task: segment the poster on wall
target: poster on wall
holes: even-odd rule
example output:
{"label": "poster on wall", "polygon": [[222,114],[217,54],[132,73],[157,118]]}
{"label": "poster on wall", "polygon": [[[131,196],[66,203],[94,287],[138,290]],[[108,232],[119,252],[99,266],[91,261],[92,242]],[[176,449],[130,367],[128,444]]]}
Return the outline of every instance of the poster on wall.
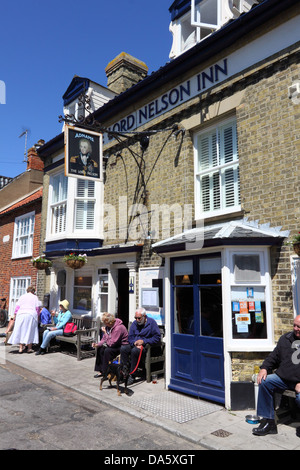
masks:
{"label": "poster on wall", "polygon": [[65,175],[71,177],[100,181],[102,178],[102,134],[92,131],[69,126],[65,126]]}
{"label": "poster on wall", "polygon": [[145,308],[148,316],[156,320],[158,325],[164,325],[165,321],[164,315],[163,300],[163,294],[162,290],[163,286],[163,268],[145,269],[141,268],[139,272],[140,290],[140,302],[141,306]]}

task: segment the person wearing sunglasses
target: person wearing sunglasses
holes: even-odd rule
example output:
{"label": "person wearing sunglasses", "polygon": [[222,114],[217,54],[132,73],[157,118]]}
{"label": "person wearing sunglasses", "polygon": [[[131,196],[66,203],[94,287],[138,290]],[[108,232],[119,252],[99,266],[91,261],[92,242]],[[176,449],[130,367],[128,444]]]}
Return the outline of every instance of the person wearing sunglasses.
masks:
{"label": "person wearing sunglasses", "polygon": [[161,339],[161,334],[158,326],[156,322],[153,318],[147,316],[145,308],[138,308],[135,313],[135,319],[130,327],[128,339],[129,343],[130,344],[121,346],[121,363],[125,364],[130,363],[130,375],[128,381],[128,385],[129,385],[135,382],[137,366],[144,364],[146,349],[145,351],[145,346],[150,343],[151,345],[160,343]]}

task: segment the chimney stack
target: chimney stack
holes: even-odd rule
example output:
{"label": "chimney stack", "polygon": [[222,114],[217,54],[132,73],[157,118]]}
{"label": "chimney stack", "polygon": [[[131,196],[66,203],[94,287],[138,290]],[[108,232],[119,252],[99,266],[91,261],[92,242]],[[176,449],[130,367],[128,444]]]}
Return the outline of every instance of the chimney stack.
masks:
{"label": "chimney stack", "polygon": [[146,77],[148,72],[148,68],[145,63],[124,52],[122,52],[114,59],[108,64],[105,70],[107,77],[107,87],[116,93],[120,94]]}
{"label": "chimney stack", "polygon": [[42,159],[38,156],[37,151],[36,149],[43,145],[45,141],[41,139],[40,139],[37,144],[29,149],[27,153],[27,170],[36,170],[43,171],[44,167],[44,163]]}

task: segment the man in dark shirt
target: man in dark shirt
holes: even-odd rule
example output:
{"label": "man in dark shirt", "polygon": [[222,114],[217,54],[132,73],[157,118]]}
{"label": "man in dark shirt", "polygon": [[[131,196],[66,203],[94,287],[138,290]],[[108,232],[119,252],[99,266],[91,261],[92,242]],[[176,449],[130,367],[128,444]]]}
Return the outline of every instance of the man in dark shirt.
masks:
{"label": "man in dark shirt", "polygon": [[159,328],[156,322],[153,318],[147,316],[145,308],[138,308],[135,313],[135,319],[130,328],[128,338],[129,344],[121,346],[121,363],[126,364],[130,362],[130,369],[131,373],[128,380],[128,385],[132,384],[136,378],[134,373],[140,360],[143,362],[145,359],[145,346],[148,344],[152,345],[159,344],[161,340],[161,336]]}
{"label": "man in dark shirt", "polygon": [[[259,427],[253,429],[253,435],[263,436],[267,434],[277,434],[277,427],[275,422],[274,401],[274,392],[282,392],[287,389],[296,391],[296,403],[300,408],[300,315],[294,318],[293,331],[285,334],[280,338],[274,350],[265,360],[257,377],[257,382],[259,385],[259,389],[257,409],[257,415],[263,418],[260,423]],[[267,374],[274,369],[276,369],[275,373]]]}

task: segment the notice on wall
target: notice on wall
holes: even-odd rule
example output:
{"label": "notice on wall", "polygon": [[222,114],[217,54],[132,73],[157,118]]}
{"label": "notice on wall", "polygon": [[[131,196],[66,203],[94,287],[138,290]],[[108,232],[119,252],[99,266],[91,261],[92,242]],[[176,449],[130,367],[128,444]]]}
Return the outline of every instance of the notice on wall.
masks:
{"label": "notice on wall", "polygon": [[162,299],[163,298],[162,285],[163,285],[162,280],[164,276],[163,272],[163,268],[158,268],[146,269],[142,268],[139,270],[140,300],[140,305],[145,308],[147,312],[147,316],[155,319],[158,325],[163,325],[165,322],[163,305],[161,305]]}
{"label": "notice on wall", "polygon": [[248,287],[234,286],[231,291],[232,321],[232,330],[233,338],[266,338],[265,305],[265,296],[264,287]]}

